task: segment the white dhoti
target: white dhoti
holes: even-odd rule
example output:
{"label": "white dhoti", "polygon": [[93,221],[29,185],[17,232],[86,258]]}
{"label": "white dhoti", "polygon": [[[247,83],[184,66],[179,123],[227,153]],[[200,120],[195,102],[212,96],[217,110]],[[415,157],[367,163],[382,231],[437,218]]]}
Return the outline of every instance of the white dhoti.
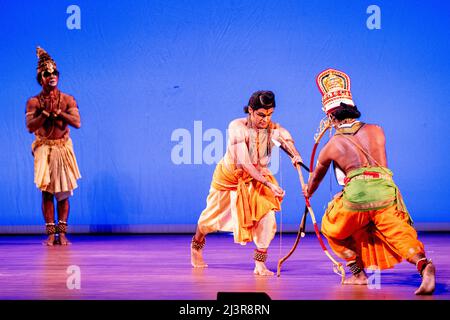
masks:
{"label": "white dhoti", "polygon": [[[236,204],[236,199],[237,195],[236,191],[221,191],[217,190],[213,187],[211,187],[207,199],[207,205],[201,214],[198,221],[198,227],[203,234],[207,234],[212,232],[221,231],[233,232],[235,242],[243,245],[247,242],[240,242],[237,238],[239,228]],[[252,227],[252,235],[253,241],[258,248],[263,249],[268,248],[276,233],[277,226],[274,211],[270,210]],[[252,188],[251,184],[248,188]]]}
{"label": "white dhoti", "polygon": [[73,149],[72,141],[69,137],[55,140],[50,140],[37,136],[32,146],[32,150],[34,157],[34,181],[37,187],[42,191],[48,192],[55,195],[56,199],[59,201],[67,198],[73,194],[73,190],[78,187],[77,182],[81,177]]}

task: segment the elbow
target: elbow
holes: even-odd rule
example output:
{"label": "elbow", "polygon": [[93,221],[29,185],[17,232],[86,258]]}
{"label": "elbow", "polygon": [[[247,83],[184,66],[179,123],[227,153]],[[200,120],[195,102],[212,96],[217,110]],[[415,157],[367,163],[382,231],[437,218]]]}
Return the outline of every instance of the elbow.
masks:
{"label": "elbow", "polygon": [[81,127],[81,122],[76,122],[75,124],[74,122],[74,126],[76,129],[80,129]]}

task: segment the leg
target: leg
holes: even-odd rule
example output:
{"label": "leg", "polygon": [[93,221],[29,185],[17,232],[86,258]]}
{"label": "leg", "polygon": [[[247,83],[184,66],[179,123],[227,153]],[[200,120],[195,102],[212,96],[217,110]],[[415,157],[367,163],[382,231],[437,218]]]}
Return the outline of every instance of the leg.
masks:
{"label": "leg", "polygon": [[266,276],[273,276],[274,272],[270,271],[266,266],[265,263],[267,259],[267,248],[256,248],[254,252],[254,256],[255,264],[254,273],[255,275]]}
{"label": "leg", "polygon": [[420,286],[415,292],[416,295],[424,295],[433,294],[435,287],[435,268],[431,261],[426,258],[424,247],[422,243],[418,240],[417,233],[413,227],[405,221],[399,219],[396,213],[396,206],[385,209],[380,213],[375,214],[373,219],[377,227],[386,239],[386,241],[398,251],[401,256],[409,262],[416,265],[418,271],[422,277],[422,282]]}
{"label": "leg", "polygon": [[267,254],[270,243],[274,237],[276,232],[276,222],[275,215],[273,211],[269,211],[257,224],[254,229],[253,233],[253,237],[256,247],[253,258],[254,258],[255,262],[254,274],[264,276],[273,276],[274,272],[270,271],[266,266]]}
{"label": "leg", "polygon": [[192,239],[191,244],[191,263],[194,268],[204,268],[208,266],[204,261],[202,252],[206,242],[206,234],[201,233],[201,232],[198,226],[196,232],[196,233]]}
{"label": "leg", "polygon": [[48,236],[47,240],[42,244],[49,246],[53,246],[55,241],[55,237],[56,229],[54,215],[54,198],[53,194],[44,191],[42,194],[42,210],[44,218],[46,225],[46,232]]}
{"label": "leg", "polygon": [[418,271],[422,278],[422,281],[420,286],[415,292],[416,295],[429,295],[433,293],[435,288],[435,268],[431,261],[426,258],[424,254],[418,254],[407,260],[416,265]]}
{"label": "leg", "polygon": [[355,246],[355,242],[352,236],[344,239],[339,239],[333,238],[329,236],[324,233],[325,237],[326,237],[331,248],[338,257],[346,260],[347,262],[346,266],[348,267],[352,274],[351,278],[346,278],[342,284],[360,285],[364,285],[368,284],[367,276],[364,270],[363,264],[360,258],[356,252]]}
{"label": "leg", "polygon": [[191,254],[191,265],[196,268],[204,268],[208,266],[203,259],[203,250],[206,240],[205,238],[207,234],[219,230],[227,230],[231,220],[230,199],[230,195],[231,191],[219,191],[211,187],[207,199],[207,206],[200,215],[197,226],[196,233],[192,239],[190,248]]}
{"label": "leg", "polygon": [[363,264],[361,260],[358,256],[356,252],[355,245],[353,238],[351,237],[344,239],[336,239],[325,235],[331,248],[335,252],[337,256],[347,261],[346,265],[352,273],[352,276],[344,280],[343,284],[350,285],[367,285],[368,281],[367,276],[364,270]]}
{"label": "leg", "polygon": [[362,268],[362,263],[357,260],[352,260],[354,261],[350,261],[346,264],[349,268],[352,273],[351,277],[344,280],[343,284],[348,285],[367,285],[368,283],[368,279],[363,267]]}
{"label": "leg", "polygon": [[69,213],[70,206],[68,197],[57,202],[58,220],[57,232],[59,235],[59,244],[64,245],[69,245],[70,243],[68,240],[66,236],[67,232],[67,224]]}
{"label": "leg", "polygon": [[365,272],[363,263],[358,255],[355,237],[362,232],[364,233],[369,222],[369,218],[368,214],[356,212],[350,212],[344,209],[342,203],[342,198],[336,197],[330,204],[322,219],[322,227],[321,232],[327,239],[328,243],[335,254],[341,258],[347,261],[346,265],[352,273],[351,277],[344,280],[343,284],[350,285],[368,285],[368,280]]}

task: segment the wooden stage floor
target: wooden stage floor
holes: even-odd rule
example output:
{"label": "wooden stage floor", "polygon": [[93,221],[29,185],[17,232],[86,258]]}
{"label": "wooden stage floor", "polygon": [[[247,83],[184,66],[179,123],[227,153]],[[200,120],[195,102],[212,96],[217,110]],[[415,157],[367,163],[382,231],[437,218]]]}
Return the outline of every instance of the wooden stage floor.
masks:
{"label": "wooden stage floor", "polygon": [[[343,286],[339,284],[340,278],[332,272],[332,265],[321,249],[314,234],[308,234],[301,241],[296,251],[284,265],[280,278],[253,276],[252,244],[242,246],[235,244],[230,234],[214,234],[208,236],[204,256],[209,266],[206,270],[191,268],[189,250],[192,235],[71,235],[70,240],[74,243],[67,247],[45,247],[41,243],[45,236],[0,236],[0,300],[45,300],[52,299],[75,300],[216,300],[218,292],[266,292],[272,300],[430,300],[450,300],[450,233],[420,233],[419,237],[437,268],[437,283],[435,295],[428,297],[418,297],[413,294],[421,280],[413,265],[403,262],[392,269],[375,274],[370,288],[363,286]],[[288,252],[295,238],[293,234],[283,234],[281,244],[278,235],[272,243],[267,267],[275,271],[279,257]],[[69,266],[79,266],[79,288],[69,289],[70,285],[76,283],[67,271]]]}

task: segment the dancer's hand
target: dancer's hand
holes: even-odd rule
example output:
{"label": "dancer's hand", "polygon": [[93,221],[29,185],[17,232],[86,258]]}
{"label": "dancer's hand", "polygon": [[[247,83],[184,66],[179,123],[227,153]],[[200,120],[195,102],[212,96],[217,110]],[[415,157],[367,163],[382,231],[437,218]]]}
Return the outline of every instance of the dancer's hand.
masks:
{"label": "dancer's hand", "polygon": [[303,161],[300,155],[296,155],[292,157],[291,160],[291,161],[295,168],[297,165],[297,163],[303,163]]}
{"label": "dancer's hand", "polygon": [[285,191],[280,187],[272,183],[268,182],[268,185],[269,187],[276,197],[278,197],[283,198],[285,194]]}
{"label": "dancer's hand", "polygon": [[310,195],[308,191],[308,185],[305,184],[302,188],[303,195],[307,198],[310,198]]}
{"label": "dancer's hand", "polygon": [[57,118],[58,118],[61,112],[61,109],[58,109],[54,110],[51,114],[52,118],[56,119]]}

